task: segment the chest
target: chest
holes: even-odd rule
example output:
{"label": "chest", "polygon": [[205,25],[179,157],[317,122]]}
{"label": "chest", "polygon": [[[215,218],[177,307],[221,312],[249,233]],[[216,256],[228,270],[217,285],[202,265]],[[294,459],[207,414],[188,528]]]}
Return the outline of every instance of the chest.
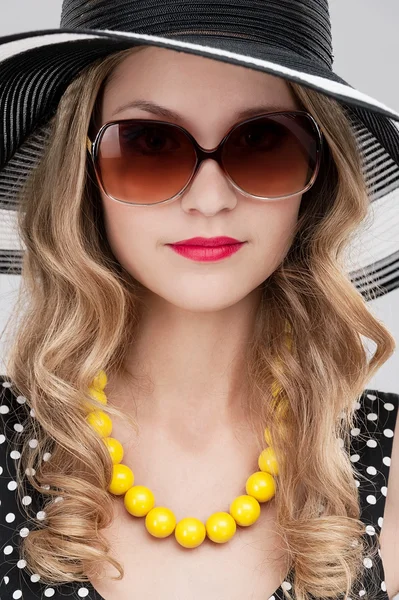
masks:
{"label": "chest", "polygon": [[[389,477],[389,482],[384,511],[382,528],[380,538],[380,546],[381,556],[383,563],[387,592],[390,599],[399,593],[399,507],[398,503],[399,495],[399,417],[396,424],[392,453],[392,459]],[[399,596],[394,599],[398,600]]]}
{"label": "chest", "polygon": [[[127,513],[121,498],[115,498],[112,525],[102,532],[110,545],[110,553],[124,566],[125,574],[121,582],[108,579],[117,576],[117,570],[107,565],[101,576],[89,578],[92,584],[104,600],[131,600],[133,590],[141,600],[160,598],[164,600],[204,600],[264,600],[271,597],[285,579],[290,567],[288,556],[277,530],[274,501],[263,504],[259,520],[249,528],[238,528],[234,538],[225,544],[216,544],[206,539],[202,545],[192,550],[180,547],[173,535],[162,540],[153,538],[145,529],[144,519],[137,519]],[[187,510],[204,521],[206,516],[217,510],[222,510],[226,500],[238,494],[233,482],[244,481],[253,466],[253,458],[256,454],[249,435],[237,450],[229,444],[228,438],[218,446],[218,450],[201,448],[201,453],[186,462],[182,461],[180,452],[173,454],[168,443],[155,448],[150,435],[137,445],[129,443],[129,437],[121,428],[115,437],[122,440],[126,451],[125,464],[134,465],[138,483],[142,481],[152,489],[158,487],[165,506],[175,507],[177,519],[188,516]],[[381,556],[384,568],[386,589],[391,600],[398,591],[397,567],[399,524],[396,500],[399,496],[399,469],[391,468],[381,539]],[[393,458],[399,454],[399,434],[395,439]],[[217,504],[212,505],[212,495]],[[217,476],[222,471],[223,479]]]}
{"label": "chest", "polygon": [[106,531],[105,536],[111,545],[112,553],[124,565],[125,575],[123,581],[109,581],[105,577],[117,576],[117,570],[107,566],[101,577],[90,578],[91,583],[105,600],[131,600],[133,590],[139,600],[153,600],[158,597],[167,600],[189,599],[194,600],[242,600],[247,598],[253,600],[264,600],[272,595],[284,579],[289,569],[287,555],[280,543],[275,528],[274,508],[271,503],[252,527],[238,528],[234,538],[225,544],[215,544],[206,538],[202,545],[194,549],[186,549],[180,546],[172,535],[164,539],[155,539],[146,531],[143,519],[136,519],[127,513],[119,502],[114,521]]}

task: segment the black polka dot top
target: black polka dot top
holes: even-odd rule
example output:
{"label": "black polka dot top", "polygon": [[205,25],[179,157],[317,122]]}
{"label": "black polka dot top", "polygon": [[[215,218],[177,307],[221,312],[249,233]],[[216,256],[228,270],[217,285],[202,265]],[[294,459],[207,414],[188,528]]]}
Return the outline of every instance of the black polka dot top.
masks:
{"label": "black polka dot top", "polygon": [[[23,434],[23,422],[35,416],[26,403],[26,399],[13,391],[12,382],[0,374],[0,498],[1,502],[0,537],[1,568],[0,573],[0,600],[31,600],[51,598],[55,600],[78,600],[84,598],[92,600],[104,600],[91,584],[78,582],[54,585],[47,585],[41,582],[39,575],[29,573],[19,555],[19,542],[34,528],[20,506],[16,490],[16,464],[20,456],[18,442]],[[365,526],[364,540],[376,540],[375,534],[381,532],[387,491],[395,426],[399,402],[399,394],[366,389],[356,402],[356,426],[351,430],[350,459],[362,477],[355,477],[361,510],[361,519]],[[381,554],[379,548],[373,559],[364,557],[365,578],[351,600],[388,600]],[[22,498],[22,505],[33,505],[37,520],[45,519],[45,513],[41,508],[41,497],[27,481],[27,488],[33,496],[27,495]],[[279,587],[267,600],[285,600],[284,589],[293,597],[293,571],[291,570]],[[33,448],[37,441],[33,439],[29,443]],[[399,600],[399,595],[394,598]]]}

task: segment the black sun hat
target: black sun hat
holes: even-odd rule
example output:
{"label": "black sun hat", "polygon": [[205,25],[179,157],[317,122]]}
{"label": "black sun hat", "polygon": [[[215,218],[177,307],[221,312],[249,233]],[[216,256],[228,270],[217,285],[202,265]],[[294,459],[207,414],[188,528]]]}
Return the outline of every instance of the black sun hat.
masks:
{"label": "black sun hat", "polygon": [[68,85],[89,64],[112,53],[139,45],[158,46],[259,70],[305,86],[335,99],[346,109],[362,156],[362,165],[369,193],[371,220],[367,219],[367,229],[360,231],[348,254],[348,271],[354,284],[367,299],[389,292],[399,287],[399,113],[347,83],[333,71],[332,34],[328,0],[113,0],[111,9],[109,0],[63,0],[60,28],[26,32],[0,38],[0,113],[2,117],[0,145],[0,273],[20,274],[24,247],[15,227],[18,192],[25,179],[40,159],[49,131],[48,123]]}

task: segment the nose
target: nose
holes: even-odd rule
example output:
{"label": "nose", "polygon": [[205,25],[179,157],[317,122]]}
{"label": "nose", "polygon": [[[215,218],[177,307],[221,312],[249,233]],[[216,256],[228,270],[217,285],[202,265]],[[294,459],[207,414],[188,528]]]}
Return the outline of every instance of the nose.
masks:
{"label": "nose", "polygon": [[190,183],[181,196],[181,205],[183,210],[187,212],[198,211],[208,216],[212,216],[225,209],[232,210],[237,205],[239,192],[231,183],[218,161],[213,158],[206,158],[200,163],[194,176]]}

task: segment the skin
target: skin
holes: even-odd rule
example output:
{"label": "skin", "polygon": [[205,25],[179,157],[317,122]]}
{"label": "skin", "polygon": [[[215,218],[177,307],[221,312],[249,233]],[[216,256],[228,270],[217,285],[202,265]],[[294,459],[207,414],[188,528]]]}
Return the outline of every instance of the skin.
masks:
{"label": "skin", "polygon": [[[263,202],[243,196],[230,183],[215,161],[205,161],[184,194],[169,204],[147,207],[133,207],[116,202],[101,192],[107,236],[115,257],[133,277],[142,284],[145,305],[137,337],[128,349],[125,368],[140,381],[151,381],[151,386],[127,387],[119,380],[109,379],[106,392],[123,410],[133,413],[141,431],[137,438],[126,424],[114,419],[113,436],[121,441],[125,450],[124,463],[133,467],[137,483],[149,486],[164,505],[172,508],[178,520],[191,513],[204,521],[211,513],[226,509],[232,499],[243,492],[242,487],[257,461],[258,453],[242,404],[246,391],[242,384],[243,351],[251,336],[262,284],[282,262],[291,245],[302,195],[275,202]],[[171,536],[161,542],[148,535],[141,519],[132,519],[120,501],[115,503],[114,522],[105,534],[116,557],[124,563],[126,578],[120,583],[91,577],[91,582],[106,600],[130,598],[133,587],[141,599],[160,597],[167,600],[171,598],[253,600],[269,597],[283,580],[290,566],[275,529],[275,502],[264,503],[257,525],[238,532],[228,544],[216,545],[207,540],[194,551],[182,548]],[[116,119],[140,118],[168,120],[184,126],[204,148],[214,148],[238,119],[235,112],[255,106],[274,105],[291,111],[301,108],[285,81],[262,72],[161,48],[149,47],[137,55],[130,56],[116,68],[104,91],[100,124]],[[248,242],[235,254],[218,262],[196,263],[173,252],[166,244],[195,236],[209,237],[227,235]],[[178,122],[137,108],[116,109],[125,103],[140,99],[154,101],[181,114]],[[386,574],[388,593],[395,592],[394,563]],[[393,475],[398,489],[398,455]],[[184,568],[185,577],[175,577]],[[115,577],[115,569],[104,574]],[[154,588],[161,581],[160,591]]]}
{"label": "skin", "polygon": [[[107,235],[116,258],[145,288],[146,310],[141,322],[141,331],[126,361],[129,371],[136,373],[144,369],[155,386],[150,398],[146,392],[146,406],[142,408],[141,417],[153,419],[179,440],[180,434],[173,424],[187,414],[187,427],[200,437],[204,434],[199,427],[216,436],[229,414],[236,414],[242,393],[239,374],[242,367],[240,352],[250,336],[260,295],[259,285],[271,275],[281,262],[289,249],[302,195],[275,202],[263,202],[245,197],[233,187],[215,161],[209,160],[203,163],[195,178],[182,196],[169,204],[147,207],[133,207],[116,202],[102,193]],[[113,119],[137,117],[168,120],[137,108],[130,108],[114,114],[115,109],[126,102],[140,98],[151,100],[182,114],[181,122],[203,147],[214,148],[235,122],[234,112],[254,106],[275,103],[286,109],[300,109],[285,81],[259,72],[160,48],[152,47],[129,57],[115,70],[104,94],[102,110],[102,124]],[[196,236],[212,237],[225,234],[246,243],[236,254],[217,262],[194,262],[175,253],[165,244]]]}

